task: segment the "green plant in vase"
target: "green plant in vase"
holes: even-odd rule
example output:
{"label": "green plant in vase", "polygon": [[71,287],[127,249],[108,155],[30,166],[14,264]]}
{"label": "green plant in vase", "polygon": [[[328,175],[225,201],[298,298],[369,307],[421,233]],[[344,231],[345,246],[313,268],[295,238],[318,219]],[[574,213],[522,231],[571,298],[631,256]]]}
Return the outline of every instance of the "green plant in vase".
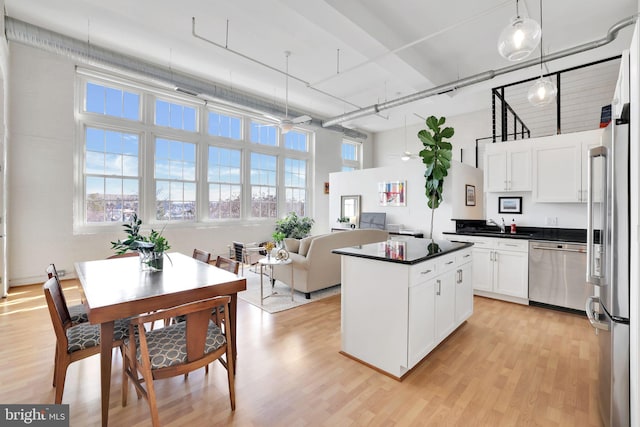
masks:
{"label": "green plant in vase", "polygon": [[122,224],[127,236],[124,240],[111,241],[112,247],[119,256],[129,251],[136,252],[140,255],[141,265],[146,269],[154,271],[162,270],[164,255],[171,247],[167,239],[162,235],[162,231],[151,230],[147,237],[140,233],[142,222],[134,212],[129,223]]}

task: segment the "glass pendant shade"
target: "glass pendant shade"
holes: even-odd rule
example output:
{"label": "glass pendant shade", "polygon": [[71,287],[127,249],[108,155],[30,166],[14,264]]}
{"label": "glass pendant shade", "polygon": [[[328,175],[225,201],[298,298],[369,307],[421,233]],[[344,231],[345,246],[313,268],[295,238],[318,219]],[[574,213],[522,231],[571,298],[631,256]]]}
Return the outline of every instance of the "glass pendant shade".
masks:
{"label": "glass pendant shade", "polygon": [[532,105],[537,106],[544,106],[549,104],[555,100],[557,93],[557,88],[552,81],[545,77],[540,77],[535,83],[528,91],[528,100]]}
{"label": "glass pendant shade", "polygon": [[523,59],[530,55],[533,50],[538,46],[541,38],[541,29],[538,23],[534,20],[527,18],[516,16],[508,27],[505,28],[500,35],[498,42],[498,50],[501,56],[510,61],[518,61]]}

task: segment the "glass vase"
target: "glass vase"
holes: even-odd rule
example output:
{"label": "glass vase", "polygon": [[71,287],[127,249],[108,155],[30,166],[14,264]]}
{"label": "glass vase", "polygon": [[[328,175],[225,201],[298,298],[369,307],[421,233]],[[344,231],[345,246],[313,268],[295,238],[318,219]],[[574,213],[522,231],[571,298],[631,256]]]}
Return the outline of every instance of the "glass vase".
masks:
{"label": "glass vase", "polygon": [[163,266],[164,254],[160,252],[148,251],[139,251],[140,267],[141,271],[159,271],[163,270]]}

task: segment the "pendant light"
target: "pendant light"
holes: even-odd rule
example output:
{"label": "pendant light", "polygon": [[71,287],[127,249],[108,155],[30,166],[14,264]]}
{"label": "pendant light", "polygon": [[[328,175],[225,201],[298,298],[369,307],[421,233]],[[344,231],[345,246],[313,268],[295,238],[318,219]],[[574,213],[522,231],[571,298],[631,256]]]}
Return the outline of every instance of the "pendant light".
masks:
{"label": "pendant light", "polygon": [[[542,39],[541,37],[540,50],[540,77],[529,90],[527,98],[530,103],[535,106],[544,106],[550,104],[556,98],[557,92],[557,87],[551,80],[543,75],[543,48]],[[540,23],[542,27],[542,0],[540,0]]]}
{"label": "pendant light", "polygon": [[405,162],[409,161],[412,157],[412,155],[408,150],[407,146],[406,129],[406,117],[405,115],[404,122],[404,136],[405,150],[402,155],[401,158],[402,161]]}
{"label": "pendant light", "polygon": [[516,0],[516,14],[509,26],[504,29],[500,35],[498,42],[498,50],[501,56],[510,61],[519,61],[529,56],[535,49],[538,45],[541,39],[541,28],[536,21],[529,18],[524,18],[519,15],[518,0]]}

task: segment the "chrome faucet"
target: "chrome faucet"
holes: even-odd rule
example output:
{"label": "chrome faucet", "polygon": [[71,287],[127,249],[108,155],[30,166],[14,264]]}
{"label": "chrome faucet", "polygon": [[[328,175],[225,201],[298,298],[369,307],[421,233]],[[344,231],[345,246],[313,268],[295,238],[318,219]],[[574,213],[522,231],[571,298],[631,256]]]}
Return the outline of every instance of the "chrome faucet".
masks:
{"label": "chrome faucet", "polygon": [[488,225],[494,225],[500,228],[500,233],[505,233],[506,226],[505,225],[504,218],[501,218],[501,224],[498,224],[497,222],[492,219],[488,219],[487,222]]}

